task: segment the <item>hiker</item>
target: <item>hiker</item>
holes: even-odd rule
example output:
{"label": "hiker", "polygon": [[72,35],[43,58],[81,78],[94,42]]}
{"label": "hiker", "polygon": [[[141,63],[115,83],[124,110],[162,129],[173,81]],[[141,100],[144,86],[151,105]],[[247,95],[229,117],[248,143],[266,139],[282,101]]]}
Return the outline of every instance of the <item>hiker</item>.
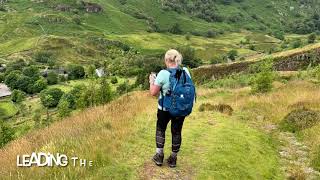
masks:
{"label": "hiker", "polygon": [[176,167],[177,155],[180,149],[182,139],[181,134],[184,121],[186,116],[191,113],[195,97],[195,88],[192,82],[190,73],[187,68],[181,68],[182,56],[177,50],[172,49],[167,51],[165,55],[165,64],[167,69],[160,71],[157,76],[155,73],[151,73],[149,77],[150,89],[150,94],[156,97],[159,93],[158,106],[156,130],[156,153],[152,158],[156,165],[160,166],[163,164],[164,154],[163,148],[165,143],[165,132],[168,124],[171,119],[172,148],[172,152],[167,161],[169,167]]}

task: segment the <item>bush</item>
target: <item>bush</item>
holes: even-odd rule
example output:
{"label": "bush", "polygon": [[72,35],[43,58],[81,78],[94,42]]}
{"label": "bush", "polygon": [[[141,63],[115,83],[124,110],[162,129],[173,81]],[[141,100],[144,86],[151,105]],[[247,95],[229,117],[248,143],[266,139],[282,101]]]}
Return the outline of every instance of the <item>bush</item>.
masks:
{"label": "bush", "polygon": [[173,34],[182,34],[183,30],[182,32],[180,25],[177,23],[175,23],[168,31]]}
{"label": "bush", "polygon": [[122,83],[117,87],[117,91],[119,95],[120,95],[130,92],[131,88],[128,81],[127,81],[123,83]]}
{"label": "bush", "polygon": [[183,64],[188,67],[193,68],[195,68],[201,65],[202,63],[201,59],[197,58],[195,55],[195,49],[189,46],[180,46],[182,47],[178,47],[177,50],[182,54],[183,58]]}
{"label": "bush", "polygon": [[53,85],[58,83],[58,74],[52,71],[50,71],[47,76],[47,82],[49,85]]}
{"label": "bush", "polygon": [[315,125],[319,122],[320,122],[320,116],[319,112],[304,108],[300,109],[298,109],[294,110],[287,115],[283,120],[280,125],[282,130],[293,132],[293,133],[299,131],[309,128],[313,127]]}
{"label": "bush", "polygon": [[135,86],[134,84],[135,87],[139,87],[144,90],[147,90],[149,87],[149,80],[148,76],[149,77],[148,73],[139,73],[135,82]]}
{"label": "bush", "polygon": [[302,42],[301,39],[298,39],[294,41],[292,45],[293,48],[298,48],[302,46]]}
{"label": "bush", "polygon": [[11,96],[11,100],[16,103],[21,103],[25,98],[25,93],[19,90],[13,90]]}
{"label": "bush", "polygon": [[[266,61],[261,64],[261,62],[255,71],[259,72],[257,73],[256,73],[251,83],[252,87],[252,92],[257,93],[265,93],[271,91],[273,86],[272,84],[275,78],[275,74],[273,71],[273,64],[271,60],[266,60]],[[252,68],[251,66],[250,68]]]}
{"label": "bush", "polygon": [[52,89],[47,89],[40,92],[40,98],[42,103],[46,108],[50,108],[55,107],[57,106],[63,94],[64,94],[63,91],[58,88],[50,88]]}
{"label": "bush", "polygon": [[283,31],[277,31],[273,33],[274,37],[278,39],[283,40],[285,39],[285,36],[283,35],[285,35]]}
{"label": "bush", "polygon": [[34,80],[38,80],[40,78],[40,74],[39,69],[35,66],[31,66],[23,68],[23,72],[22,70],[23,75],[24,75],[33,79]]}
{"label": "bush", "polygon": [[6,146],[6,144],[14,139],[14,133],[15,135],[14,129],[10,127],[1,120],[0,121],[0,148],[4,147],[5,144]]}
{"label": "bush", "polygon": [[118,82],[118,80],[116,76],[113,76],[111,79],[111,83],[113,84],[117,84]]}
{"label": "bush", "polygon": [[314,43],[317,37],[318,36],[314,33],[313,33],[309,35],[308,38],[308,42],[309,44]]}
{"label": "bush", "polygon": [[65,98],[61,98],[58,105],[58,111],[59,115],[61,118],[64,117],[69,116],[71,112],[69,101]]}
{"label": "bush", "polygon": [[221,104],[213,105],[209,103],[204,103],[206,104],[201,104],[199,108],[200,113],[201,112],[206,111],[215,111],[226,114],[231,115],[232,115],[233,111],[233,108],[229,105],[225,104]]}
{"label": "bush", "polygon": [[38,93],[45,89],[46,87],[47,89],[47,85],[48,85],[46,80],[42,77],[43,78],[41,78],[34,83],[32,88],[32,92],[34,93]]}
{"label": "bush", "polygon": [[236,50],[230,50],[228,53],[228,58],[232,60],[233,62],[235,60],[238,55],[238,51]]}
{"label": "bush", "polygon": [[37,52],[34,56],[35,61],[41,63],[48,63],[51,58],[53,58],[53,54],[51,52],[45,51],[40,51],[38,52]]}
{"label": "bush", "polygon": [[274,79],[274,75],[273,72],[269,71],[264,71],[266,72],[261,72],[257,74],[253,80],[252,87],[252,91],[255,93],[263,93],[270,92],[272,90],[273,86],[272,84]]}
{"label": "bush", "polygon": [[79,65],[71,65],[69,68],[69,79],[75,80],[76,79],[80,79],[84,78],[85,74],[85,70],[83,66]]}
{"label": "bush", "polygon": [[5,81],[4,81],[7,86],[11,89],[12,89],[12,90],[17,88],[18,86],[17,82],[21,75],[21,71],[15,70],[13,71],[12,71],[6,76]]}

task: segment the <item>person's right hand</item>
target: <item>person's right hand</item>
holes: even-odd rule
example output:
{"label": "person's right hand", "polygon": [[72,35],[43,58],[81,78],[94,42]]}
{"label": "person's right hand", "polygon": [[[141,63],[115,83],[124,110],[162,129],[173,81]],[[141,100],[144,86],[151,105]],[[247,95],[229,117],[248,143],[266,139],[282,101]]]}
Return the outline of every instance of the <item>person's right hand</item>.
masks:
{"label": "person's right hand", "polygon": [[154,84],[155,78],[156,80],[156,75],[153,73],[152,72],[149,76],[149,82],[150,84]]}

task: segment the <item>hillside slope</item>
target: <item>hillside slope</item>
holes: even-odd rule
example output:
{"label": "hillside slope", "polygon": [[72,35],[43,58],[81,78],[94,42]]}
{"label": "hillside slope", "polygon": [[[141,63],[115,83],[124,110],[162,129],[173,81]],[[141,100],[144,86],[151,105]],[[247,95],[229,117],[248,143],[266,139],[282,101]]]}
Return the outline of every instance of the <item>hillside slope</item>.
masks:
{"label": "hillside slope", "polygon": [[[150,159],[154,152],[154,143],[156,108],[156,99],[150,97],[144,92],[133,93],[104,107],[93,108],[75,116],[56,123],[48,128],[32,133],[11,143],[0,151],[0,164],[7,164],[0,167],[0,173],[2,177],[13,178],[21,177],[34,179],[46,177],[51,178],[90,178],[99,179],[103,178],[112,179],[136,179],[141,178],[145,179],[158,178],[162,179],[173,178],[196,178],[205,179],[209,178],[242,179],[281,179],[282,174],[275,144],[272,139],[265,134],[244,124],[230,116],[209,112],[198,112],[198,106],[202,103],[211,101],[205,96],[213,96],[212,91],[200,91],[200,99],[194,112],[185,122],[183,134],[183,145],[177,170],[173,170],[163,167],[159,168],[154,166]],[[65,168],[41,168],[33,167],[31,172],[29,168],[16,168],[16,158],[18,154],[30,153],[35,151],[40,152],[64,153],[70,156],[76,156],[93,161],[94,166],[85,168],[69,166]],[[170,134],[168,131],[166,153],[170,153]],[[220,97],[215,95],[215,99]]]}
{"label": "hillside slope", "polygon": [[[108,59],[111,55],[98,47],[92,45],[92,40],[103,38],[123,40],[124,35],[130,34],[129,40],[125,42],[143,52],[152,51],[157,47],[143,47],[131,43],[130,38],[137,38],[143,41],[144,37],[134,34],[140,34],[144,35],[149,32],[159,32],[160,40],[147,41],[147,43],[160,44],[163,39],[169,38],[178,39],[177,37],[163,34],[167,32],[208,36],[215,36],[224,32],[238,32],[244,29],[251,31],[259,31],[265,33],[273,34],[277,31],[290,31],[291,24],[298,24],[294,21],[303,21],[310,18],[314,14],[313,10],[320,4],[316,1],[261,1],[248,0],[238,1],[221,1],[215,0],[204,2],[200,0],[194,1],[186,1],[178,0],[174,1],[174,6],[165,0],[112,0],[108,1],[96,0],[92,6],[101,8],[100,12],[95,12],[91,8],[77,0],[68,1],[64,0],[52,1],[47,0],[41,1],[22,0],[18,1],[12,0],[0,5],[0,58],[7,60],[23,58],[28,59],[38,50],[51,50],[55,48],[65,51],[57,57],[62,62],[69,62],[87,63],[94,59]],[[213,49],[209,46],[206,53],[198,52],[201,58],[209,60],[213,57],[208,53]],[[218,16],[222,20],[209,20],[203,17],[209,17],[211,11],[205,8],[212,8],[213,16]],[[181,32],[172,29],[178,22]],[[63,39],[58,45],[51,38]],[[221,48],[218,47],[215,53],[219,53]],[[229,41],[234,44],[239,42]],[[317,27],[317,23],[311,26]],[[314,28],[311,32],[316,31]]]}

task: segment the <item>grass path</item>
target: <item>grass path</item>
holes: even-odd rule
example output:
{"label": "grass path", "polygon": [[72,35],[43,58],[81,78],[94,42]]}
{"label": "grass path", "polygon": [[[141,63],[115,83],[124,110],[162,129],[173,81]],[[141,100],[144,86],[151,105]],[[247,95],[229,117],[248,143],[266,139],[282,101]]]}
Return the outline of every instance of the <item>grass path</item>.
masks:
{"label": "grass path", "polygon": [[[277,150],[272,139],[267,135],[246,125],[236,120],[232,117],[212,112],[198,112],[196,107],[193,114],[185,121],[183,132],[183,141],[181,151],[178,158],[178,167],[172,170],[165,165],[159,168],[152,163],[151,158],[155,151],[155,144],[154,139],[155,129],[156,113],[154,109],[149,109],[142,115],[137,118],[135,129],[139,129],[131,139],[125,146],[127,153],[120,161],[129,166],[137,166],[132,168],[134,176],[133,177],[141,179],[283,179]],[[167,128],[165,154],[166,158],[170,153],[171,139],[170,127]],[[200,99],[198,105],[202,103]]]}
{"label": "grass path", "polygon": [[[144,93],[134,93],[129,98],[125,97],[106,106],[89,109],[75,116],[56,123],[48,128],[37,131],[15,141],[0,151],[0,164],[7,164],[0,167],[0,175],[4,177],[10,175],[9,179],[84,179],[206,179],[283,179],[278,152],[276,146],[270,136],[249,126],[233,117],[213,112],[198,112],[198,106],[207,101],[201,95],[192,115],[186,119],[183,130],[183,141],[181,151],[179,155],[177,168],[171,169],[166,166],[158,167],[152,163],[151,158],[154,154],[155,150],[156,99],[151,98]],[[32,167],[32,169],[15,167],[15,158],[17,154],[35,152],[58,152],[93,160],[94,166],[90,168],[85,168],[69,166],[65,168],[46,168]],[[170,152],[171,134],[167,131],[165,154],[166,158]]]}

